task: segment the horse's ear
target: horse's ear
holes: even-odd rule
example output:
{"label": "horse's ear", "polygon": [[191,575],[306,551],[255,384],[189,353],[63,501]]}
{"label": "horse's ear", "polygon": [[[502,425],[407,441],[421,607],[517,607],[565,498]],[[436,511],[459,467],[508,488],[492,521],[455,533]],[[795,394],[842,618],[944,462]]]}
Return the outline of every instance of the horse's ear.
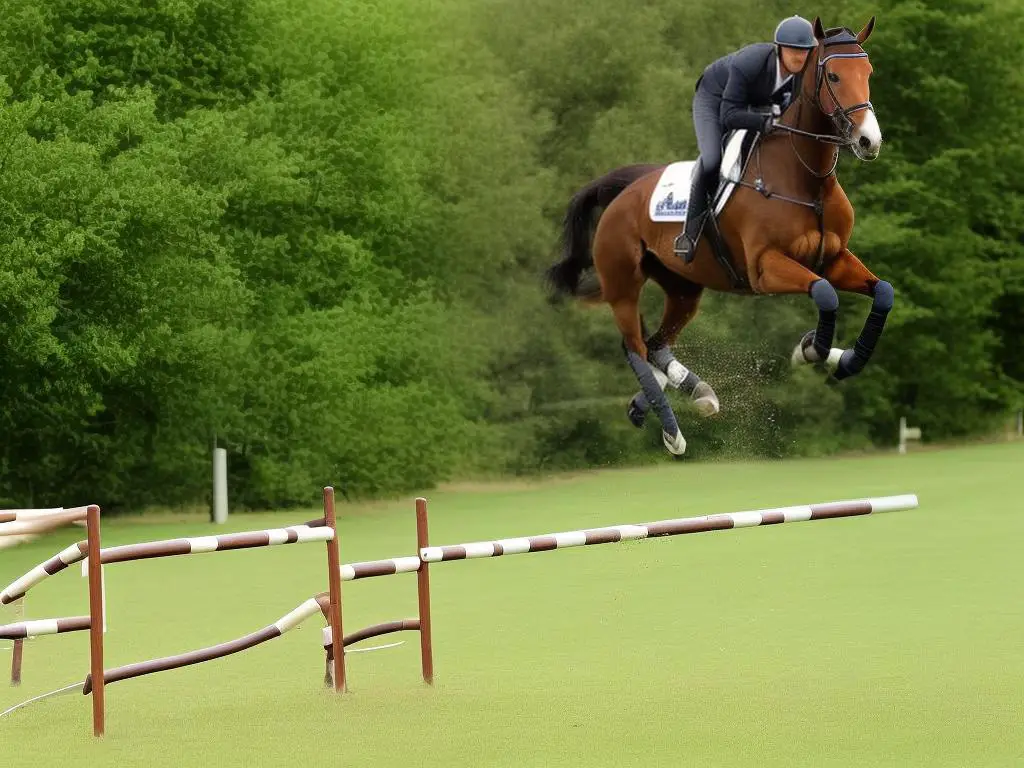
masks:
{"label": "horse's ear", "polygon": [[825,32],[821,21],[820,16],[816,16],[813,22],[813,30],[816,37],[819,41],[825,40]]}
{"label": "horse's ear", "polygon": [[875,23],[875,16],[872,16],[862,30],[857,34],[857,41],[859,44],[863,44],[871,34]]}

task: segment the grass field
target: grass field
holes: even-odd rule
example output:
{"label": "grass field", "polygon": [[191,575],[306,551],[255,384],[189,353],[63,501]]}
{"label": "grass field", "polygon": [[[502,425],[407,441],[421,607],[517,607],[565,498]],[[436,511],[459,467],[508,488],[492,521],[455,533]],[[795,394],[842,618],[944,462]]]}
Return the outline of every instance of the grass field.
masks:
{"label": "grass field", "polygon": [[[599,472],[540,484],[452,490],[431,494],[431,543],[442,544],[789,504],[909,492],[920,495],[920,509],[887,515],[722,532],[433,566],[432,575],[436,685],[427,689],[419,679],[417,635],[407,633],[400,648],[349,656],[350,693],[339,697],[322,689],[323,662],[318,618],[283,638],[223,660],[109,686],[106,738],[92,740],[89,701],[79,693],[46,701],[0,720],[0,767],[51,763],[94,766],[433,765],[504,766],[1004,766],[1024,763],[1024,443],[852,459],[750,464],[674,464],[656,470]],[[107,667],[223,642],[267,625],[327,585],[322,544],[109,565]],[[344,562],[415,553],[415,526],[410,500],[341,508],[341,549]],[[13,690],[0,683],[0,708],[83,678],[89,666],[85,633],[34,640],[27,645],[24,686]],[[405,575],[345,585],[346,629],[416,614],[415,576]],[[30,619],[86,612],[86,584],[75,567],[30,593]],[[104,545],[212,532],[198,517],[186,522],[105,521]],[[5,584],[77,537],[71,531],[0,555],[0,581]],[[297,523],[315,515],[234,515],[225,531]]]}

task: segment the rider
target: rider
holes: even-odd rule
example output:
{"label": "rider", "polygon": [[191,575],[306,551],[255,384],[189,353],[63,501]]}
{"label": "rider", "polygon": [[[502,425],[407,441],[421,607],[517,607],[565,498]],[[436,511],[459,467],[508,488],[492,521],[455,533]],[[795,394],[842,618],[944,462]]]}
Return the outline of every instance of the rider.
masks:
{"label": "rider", "polygon": [[675,240],[674,252],[688,263],[693,258],[709,204],[708,196],[716,189],[722,152],[722,133],[734,129],[755,130],[767,134],[773,130],[776,113],[773,106],[785,109],[792,97],[793,77],[802,70],[810,52],[817,44],[812,24],[802,17],[793,16],[780,21],[775,30],[774,43],[755,43],[718,59],[706,68],[696,84],[692,110],[699,153],[699,164],[693,175],[685,229]]}

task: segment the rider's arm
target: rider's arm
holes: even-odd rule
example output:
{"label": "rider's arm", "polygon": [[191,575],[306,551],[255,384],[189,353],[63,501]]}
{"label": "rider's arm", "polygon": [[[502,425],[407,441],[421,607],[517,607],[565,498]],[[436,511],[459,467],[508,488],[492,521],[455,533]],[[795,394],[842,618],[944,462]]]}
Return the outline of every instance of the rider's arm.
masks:
{"label": "rider's arm", "polygon": [[724,129],[738,129],[763,130],[766,120],[769,116],[767,112],[754,110],[750,105],[751,99],[749,93],[752,82],[743,66],[743,61],[733,61],[729,66],[727,82],[722,95],[720,111],[720,123]]}

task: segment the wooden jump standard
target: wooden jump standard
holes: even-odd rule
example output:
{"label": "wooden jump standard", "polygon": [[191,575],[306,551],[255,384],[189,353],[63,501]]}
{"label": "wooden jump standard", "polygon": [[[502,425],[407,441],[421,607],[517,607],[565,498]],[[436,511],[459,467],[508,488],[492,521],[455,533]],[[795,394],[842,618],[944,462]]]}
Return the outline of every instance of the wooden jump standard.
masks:
{"label": "wooden jump standard", "polygon": [[[338,638],[334,676],[337,690],[342,690],[345,681],[340,623],[341,570],[337,541],[337,530],[332,490],[325,489],[325,515],[322,519],[288,528],[151,542],[100,549],[100,508],[94,505],[88,507],[86,517],[87,541],[76,543],[15,581],[0,593],[0,604],[7,604],[24,597],[27,591],[49,577],[86,558],[89,578],[90,617],[25,622],[0,628],[0,637],[15,636],[26,637],[89,629],[91,634],[91,665],[82,693],[92,695],[94,735],[101,736],[105,730],[104,684],[222,657],[280,636],[320,609],[336,632]],[[102,565],[144,559],[318,541],[327,542],[329,591],[324,600],[310,599],[273,625],[237,641],[175,657],[150,661],[106,671],[103,664],[103,636]]]}

